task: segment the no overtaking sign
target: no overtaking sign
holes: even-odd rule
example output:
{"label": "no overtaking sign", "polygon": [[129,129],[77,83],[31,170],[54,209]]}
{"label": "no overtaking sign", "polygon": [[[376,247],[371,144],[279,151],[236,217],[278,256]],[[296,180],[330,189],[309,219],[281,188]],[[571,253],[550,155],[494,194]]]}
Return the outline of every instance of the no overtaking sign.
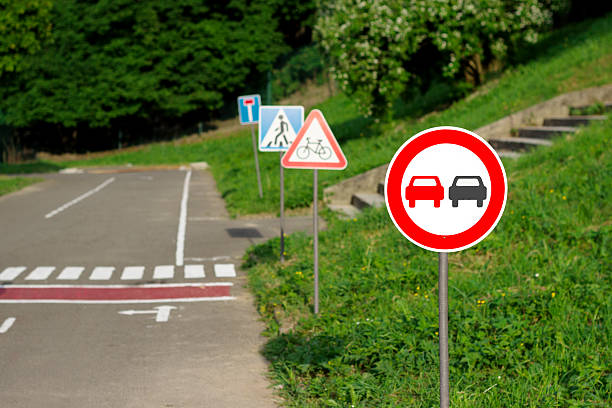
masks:
{"label": "no overtaking sign", "polygon": [[398,149],[388,168],[385,183],[385,200],[390,217],[400,232],[413,243],[425,249],[439,253],[439,277],[438,284],[439,296],[440,408],[449,408],[448,303],[448,253],[466,249],[484,239],[495,227],[502,215],[507,197],[507,181],[505,171],[499,157],[490,145],[479,136],[467,130],[455,127],[437,127],[419,133],[408,140]]}
{"label": "no overtaking sign", "polygon": [[501,217],[506,203],[507,191],[506,174],[500,159],[491,146],[479,136],[464,129],[453,127],[439,127],[426,130],[412,137],[398,149],[388,168],[385,185],[385,197],[388,211],[395,225],[403,235],[418,246],[435,252],[455,252],[472,246],[484,239],[494,228]]}

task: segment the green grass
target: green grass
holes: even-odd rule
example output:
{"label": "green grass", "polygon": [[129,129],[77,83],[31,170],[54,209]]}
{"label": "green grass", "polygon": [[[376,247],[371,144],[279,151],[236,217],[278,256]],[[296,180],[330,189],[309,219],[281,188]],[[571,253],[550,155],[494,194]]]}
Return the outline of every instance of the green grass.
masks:
{"label": "green grass", "polygon": [[[507,164],[509,195],[506,210],[495,231],[477,246],[449,256],[449,306],[451,406],[494,408],[521,407],[608,407],[612,405],[612,153],[612,118]],[[269,335],[264,354],[271,363],[270,375],[287,407],[438,407],[438,353],[437,254],[422,250],[409,242],[394,227],[385,209],[374,209],[355,220],[343,221],[331,217],[329,229],[320,233],[320,316],[312,314],[312,237],[292,234],[286,241],[288,262],[277,263],[278,239],[250,249],[245,261],[250,284]]]}
{"label": "green grass", "polygon": [[[319,186],[321,190],[342,180],[388,162],[398,147],[413,134],[430,127],[442,125],[460,126],[472,130],[519,110],[566,92],[604,84],[612,83],[612,13],[605,17],[569,27],[551,34],[535,47],[527,49],[522,64],[508,69],[504,74],[484,85],[477,93],[454,104],[447,109],[432,113],[431,111],[445,102],[451,90],[441,86],[434,87],[427,93],[402,102],[400,117],[385,125],[376,124],[360,115],[355,103],[342,93],[317,106],[327,118],[348,159],[348,168],[343,171],[321,171],[319,177]],[[59,167],[133,164],[138,165],[171,164],[205,161],[210,164],[220,190],[232,215],[277,211],[279,191],[279,156],[274,153],[259,153],[263,181],[264,199],[259,199],[253,159],[250,131],[246,129],[225,139],[209,140],[193,144],[162,143],[149,145],[137,151],[121,152],[85,161],[56,163]],[[312,189],[312,171],[287,170],[285,185],[286,208],[306,207],[311,203]],[[11,167],[0,167],[0,172],[11,172]],[[426,113],[431,113],[423,120],[416,119]]]}
{"label": "green grass", "polygon": [[0,176],[0,196],[16,191],[35,183],[41,181],[41,179],[35,178],[13,177],[6,177]]}
{"label": "green grass", "polygon": [[58,171],[66,166],[60,163],[56,163],[48,161],[35,161],[26,163],[10,164],[0,163],[0,174],[22,174],[45,173],[54,172]]}

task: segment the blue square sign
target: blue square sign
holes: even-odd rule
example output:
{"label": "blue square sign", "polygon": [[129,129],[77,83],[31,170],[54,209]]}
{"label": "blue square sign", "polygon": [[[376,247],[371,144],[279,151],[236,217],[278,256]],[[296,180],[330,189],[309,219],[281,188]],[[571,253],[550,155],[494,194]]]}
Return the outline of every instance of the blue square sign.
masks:
{"label": "blue square sign", "polygon": [[242,96],[238,97],[238,108],[239,114],[240,124],[244,125],[247,124],[255,124],[259,122],[259,109],[261,105],[261,98],[259,94],[251,95]]}
{"label": "blue square sign", "polygon": [[262,106],[260,110],[259,135],[259,151],[287,151],[295,139],[303,124],[304,118],[304,110],[303,106]]}

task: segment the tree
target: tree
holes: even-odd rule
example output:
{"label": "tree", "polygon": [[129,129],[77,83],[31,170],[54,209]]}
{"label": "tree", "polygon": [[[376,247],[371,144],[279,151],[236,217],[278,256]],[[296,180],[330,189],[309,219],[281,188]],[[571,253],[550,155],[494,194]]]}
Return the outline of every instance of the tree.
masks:
{"label": "tree", "polygon": [[518,2],[511,0],[371,0],[333,0],[322,3],[315,29],[316,35],[323,49],[331,58],[335,78],[344,91],[358,98],[366,114],[378,116],[388,113],[392,103],[405,91],[414,86],[427,86],[430,79],[437,74],[451,78],[466,77],[476,84],[482,80],[485,65],[493,61],[503,61],[513,49],[523,44],[537,41],[539,33],[552,25],[554,13],[567,9],[569,0],[527,0]]}
{"label": "tree", "polygon": [[219,109],[227,99],[235,99],[236,93],[248,85],[261,82],[263,75],[286,49],[281,32],[277,32],[273,9],[263,0],[202,1],[198,0],[152,0],[144,1],[122,0],[102,0],[95,2],[76,0],[56,0],[52,13],[53,28],[52,43],[34,55],[28,55],[26,69],[0,79],[0,108],[6,115],[7,122],[18,127],[30,127],[39,124],[53,124],[63,127],[108,127],[123,121],[135,119],[152,122],[179,118],[192,112],[209,113]]}
{"label": "tree", "polygon": [[20,69],[25,56],[34,54],[39,51],[51,34],[51,24],[50,20],[52,4],[49,0],[0,0],[0,77],[7,72],[13,72]]}

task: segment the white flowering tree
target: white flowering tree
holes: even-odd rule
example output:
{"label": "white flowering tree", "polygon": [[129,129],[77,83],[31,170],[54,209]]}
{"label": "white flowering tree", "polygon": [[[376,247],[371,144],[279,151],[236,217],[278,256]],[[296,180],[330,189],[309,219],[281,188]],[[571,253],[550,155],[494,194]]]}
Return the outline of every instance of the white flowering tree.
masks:
{"label": "white flowering tree", "polygon": [[315,28],[316,38],[330,59],[332,73],[342,90],[357,98],[366,115],[381,116],[389,112],[392,103],[411,85],[422,84],[424,79],[431,76],[432,70],[447,77],[456,78],[463,75],[474,83],[480,82],[486,65],[492,61],[504,61],[510,51],[522,44],[536,42],[541,31],[551,26],[554,13],[566,10],[569,6],[569,0],[330,0],[322,0],[319,6],[319,16]]}

